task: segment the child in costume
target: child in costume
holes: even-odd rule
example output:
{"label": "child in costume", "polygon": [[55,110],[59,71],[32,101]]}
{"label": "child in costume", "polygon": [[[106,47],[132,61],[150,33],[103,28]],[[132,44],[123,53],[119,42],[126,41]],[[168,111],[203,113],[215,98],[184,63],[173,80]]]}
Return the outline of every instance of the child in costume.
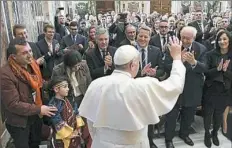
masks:
{"label": "child in costume", "polygon": [[69,101],[66,97],[68,95],[69,89],[69,84],[66,78],[62,77],[55,77],[51,80],[50,85],[50,89],[53,93],[52,97],[49,102],[49,106],[53,106],[57,108],[58,110],[55,114],[55,115],[51,117],[51,120],[54,132],[54,139],[53,146],[56,148],[79,148],[81,144],[81,127],[85,125],[82,119],[78,114],[78,110],[77,105],[72,106]]}

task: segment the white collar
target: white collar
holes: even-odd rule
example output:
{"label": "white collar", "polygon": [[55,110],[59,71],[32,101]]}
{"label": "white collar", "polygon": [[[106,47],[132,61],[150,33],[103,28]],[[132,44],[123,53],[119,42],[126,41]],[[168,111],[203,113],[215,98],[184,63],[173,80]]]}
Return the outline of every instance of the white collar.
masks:
{"label": "white collar", "polygon": [[183,49],[189,49],[189,51],[190,51],[192,47],[192,43],[189,47]]}
{"label": "white collar", "polygon": [[146,50],[144,51],[146,52],[148,48],[148,46],[144,47],[146,48],[139,47],[141,46],[137,45],[138,50],[141,52],[142,49]]}
{"label": "white collar", "polygon": [[116,70],[116,69],[112,72],[115,73],[119,73],[127,76],[131,78],[132,78],[132,75],[128,72],[120,70]]}

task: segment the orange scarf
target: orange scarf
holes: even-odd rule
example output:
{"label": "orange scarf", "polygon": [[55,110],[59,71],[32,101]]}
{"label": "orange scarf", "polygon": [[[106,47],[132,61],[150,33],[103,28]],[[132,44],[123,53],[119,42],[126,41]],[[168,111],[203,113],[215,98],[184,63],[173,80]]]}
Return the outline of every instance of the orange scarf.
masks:
{"label": "orange scarf", "polygon": [[41,91],[42,84],[43,82],[42,77],[39,66],[37,64],[35,60],[32,60],[31,64],[30,65],[32,69],[32,74],[30,73],[24,68],[18,64],[15,60],[12,55],[8,58],[8,62],[10,66],[12,71],[13,71],[14,75],[26,83],[28,83],[36,93],[35,100],[35,104],[38,106],[42,106]]}

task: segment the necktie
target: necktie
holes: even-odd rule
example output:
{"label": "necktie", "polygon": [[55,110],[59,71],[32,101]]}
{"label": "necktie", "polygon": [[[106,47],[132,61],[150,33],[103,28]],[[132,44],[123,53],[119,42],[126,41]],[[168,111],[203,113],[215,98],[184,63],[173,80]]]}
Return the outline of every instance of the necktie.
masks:
{"label": "necktie", "polygon": [[146,64],[145,57],[145,49],[140,50],[142,51],[142,70],[144,68]]}
{"label": "necktie", "polygon": [[163,37],[163,45],[167,44],[166,43],[166,37]]}
{"label": "necktie", "polygon": [[75,36],[72,36],[72,39],[75,44],[75,38],[76,40]]}
{"label": "necktie", "polygon": [[105,60],[106,52],[105,50],[101,50],[102,52],[102,56],[103,60]]}

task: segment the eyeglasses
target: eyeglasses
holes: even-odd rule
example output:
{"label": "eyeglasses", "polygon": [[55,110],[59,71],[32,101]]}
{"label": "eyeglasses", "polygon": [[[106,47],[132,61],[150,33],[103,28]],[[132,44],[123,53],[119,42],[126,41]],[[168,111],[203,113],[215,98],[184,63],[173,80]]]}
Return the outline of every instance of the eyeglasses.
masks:
{"label": "eyeglasses", "polygon": [[74,30],[73,31],[77,30],[77,28],[70,28],[70,30]]}
{"label": "eyeglasses", "polygon": [[167,26],[158,26],[161,28],[167,29],[169,27]]}

